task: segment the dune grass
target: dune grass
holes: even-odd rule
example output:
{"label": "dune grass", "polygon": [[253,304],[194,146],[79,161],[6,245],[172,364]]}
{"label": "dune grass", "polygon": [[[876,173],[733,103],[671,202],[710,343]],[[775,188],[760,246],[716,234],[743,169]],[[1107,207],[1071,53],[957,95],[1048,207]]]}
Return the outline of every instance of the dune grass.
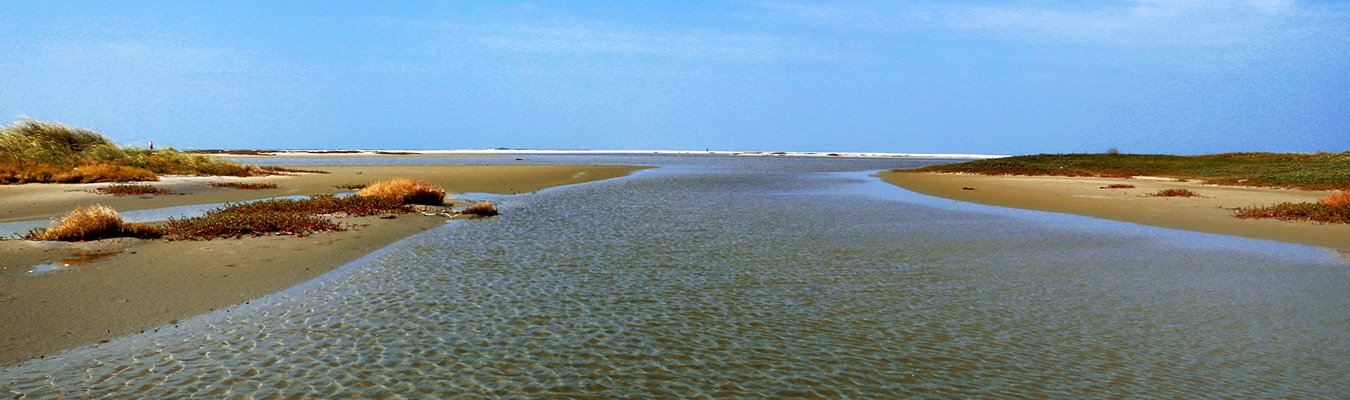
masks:
{"label": "dune grass", "polygon": [[105,206],[95,204],[91,206],[78,208],[49,227],[33,229],[23,238],[29,240],[66,241],[78,241],[95,240],[114,237],[126,237],[153,238],[163,236],[161,231],[148,225],[139,223],[128,223],[122,220],[115,210]]}
{"label": "dune grass", "polygon": [[108,138],[94,131],[53,122],[22,120],[0,128],[0,184],[43,183],[69,183],[154,181],[162,174],[209,176],[250,176],[311,171],[245,165],[226,161],[209,155],[188,153],[170,148],[159,150],[150,150],[132,146],[119,146]]}
{"label": "dune grass", "polygon": [[1134,176],[1152,176],[1200,180],[1210,184],[1274,187],[1320,190],[1350,189],[1350,152],[1305,154],[1291,153],[1232,153],[1192,156],[1141,154],[1042,154],[979,160],[961,163],[932,166],[903,171],[926,172],[970,173],[989,175],[1030,175],[1128,178]]}
{"label": "dune grass", "polygon": [[172,195],[177,193],[165,189],[147,185],[139,184],[114,184],[109,186],[99,187],[90,191],[100,194],[121,196],[130,195]]}
{"label": "dune grass", "polygon": [[406,204],[439,205],[443,204],[445,195],[444,190],[425,181],[406,178],[401,178],[372,183],[361,189],[357,195],[364,197],[373,197],[390,198]]}
{"label": "dune grass", "polygon": [[258,190],[279,188],[277,184],[271,183],[252,183],[230,182],[225,182],[221,183],[210,183],[209,186],[213,187],[228,188],[240,190]]}

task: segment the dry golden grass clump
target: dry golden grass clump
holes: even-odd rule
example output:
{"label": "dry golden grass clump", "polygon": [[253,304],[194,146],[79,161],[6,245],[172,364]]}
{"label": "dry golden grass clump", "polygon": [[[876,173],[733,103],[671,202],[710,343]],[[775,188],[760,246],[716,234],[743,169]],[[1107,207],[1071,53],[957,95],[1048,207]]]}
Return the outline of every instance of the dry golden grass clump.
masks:
{"label": "dry golden grass clump", "polygon": [[67,241],[77,241],[94,240],[115,237],[135,237],[148,238],[157,237],[161,235],[157,229],[141,223],[127,223],[123,221],[116,211],[108,207],[96,204],[88,207],[77,208],[59,221],[48,228],[40,228],[32,231],[24,238],[30,240]]}
{"label": "dry golden grass clump", "polygon": [[405,204],[438,205],[443,204],[445,195],[444,190],[425,181],[407,178],[401,178],[371,183],[357,193],[358,196],[388,198],[396,199]]}
{"label": "dry golden grass clump", "polygon": [[499,214],[499,212],[494,203],[490,202],[481,202],[468,207],[461,211],[460,214],[483,216],[495,216]]}
{"label": "dry golden grass clump", "polygon": [[1350,189],[1339,194],[1320,199],[1319,203],[1330,206],[1350,206]]}

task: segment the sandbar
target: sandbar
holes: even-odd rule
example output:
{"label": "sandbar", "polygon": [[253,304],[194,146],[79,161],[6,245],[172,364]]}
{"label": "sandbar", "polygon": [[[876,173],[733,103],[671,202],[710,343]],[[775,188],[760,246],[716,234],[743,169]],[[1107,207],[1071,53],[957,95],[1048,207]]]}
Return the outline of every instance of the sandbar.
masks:
{"label": "sandbar", "polygon": [[[180,319],[241,303],[302,283],[403,238],[444,224],[448,218],[407,213],[390,220],[376,217],[340,218],[339,222],[358,226],[344,232],[323,232],[304,237],[270,236],[204,241],[143,240],[123,238],[77,243],[0,240],[0,310],[0,366],[171,324]],[[620,177],[643,167],[575,165],[419,165],[415,166],[313,166],[304,168],[331,172],[326,174],[240,178],[215,177],[205,178],[171,177],[151,184],[185,194],[168,196],[120,197],[93,194],[83,190],[104,184],[37,184],[0,186],[0,203],[8,221],[63,215],[74,207],[98,202],[122,211],[192,204],[216,203],[288,195],[310,195],[351,191],[334,185],[359,184],[397,177],[425,179],[453,193],[527,193],[550,187]],[[275,182],[279,188],[256,191],[209,187],[207,182]],[[38,265],[57,265],[57,271],[35,274],[28,272]],[[448,198],[450,204],[463,201]]]}
{"label": "sandbar", "polygon": [[[1338,192],[1254,187],[1222,186],[1170,179],[1141,177],[1132,179],[1108,178],[956,174],[885,171],[877,175],[885,181],[915,192],[940,197],[989,205],[1073,214],[1160,227],[1313,245],[1340,250],[1350,250],[1350,225],[1282,221],[1271,219],[1239,219],[1233,215],[1233,208],[1271,205],[1283,202],[1314,202]],[[1146,194],[1174,188],[1194,191],[1202,197],[1151,197]],[[1110,184],[1129,184],[1137,187],[1128,189],[1102,189]]]}

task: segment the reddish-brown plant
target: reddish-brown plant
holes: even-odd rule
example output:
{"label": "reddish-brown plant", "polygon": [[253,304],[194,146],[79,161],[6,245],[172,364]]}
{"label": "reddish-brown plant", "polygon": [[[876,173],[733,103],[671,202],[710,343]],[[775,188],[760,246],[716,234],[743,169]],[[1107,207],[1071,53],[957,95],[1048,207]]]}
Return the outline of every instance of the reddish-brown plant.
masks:
{"label": "reddish-brown plant", "polygon": [[90,190],[99,194],[122,196],[129,195],[170,195],[177,194],[167,189],[141,184],[114,184]]}
{"label": "reddish-brown plant", "polygon": [[229,188],[243,190],[252,190],[273,189],[279,187],[273,183],[252,183],[230,182],[224,182],[222,183],[211,183],[208,185],[214,187]]}

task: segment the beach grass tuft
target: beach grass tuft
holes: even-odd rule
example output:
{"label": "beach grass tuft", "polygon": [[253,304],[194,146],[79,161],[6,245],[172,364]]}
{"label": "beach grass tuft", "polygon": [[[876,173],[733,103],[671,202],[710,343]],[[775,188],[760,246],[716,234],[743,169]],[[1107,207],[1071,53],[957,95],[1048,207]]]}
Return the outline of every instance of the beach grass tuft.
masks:
{"label": "beach grass tuft", "polygon": [[161,231],[151,226],[139,223],[127,223],[111,208],[96,204],[88,207],[77,208],[48,228],[39,228],[29,232],[24,238],[28,240],[71,241],[95,240],[114,237],[128,237],[151,238],[162,236]]}
{"label": "beach grass tuft", "polygon": [[1350,152],[1335,153],[1230,153],[1190,156],[1147,154],[1041,154],[999,158],[932,166],[902,171],[925,172],[968,173],[990,175],[1029,175],[1127,178],[1137,176],[1150,176],[1200,180],[1212,184],[1293,188],[1315,190],[1350,190]]}
{"label": "beach grass tuft", "polygon": [[278,188],[278,185],[271,183],[252,183],[230,182],[219,182],[217,183],[210,183],[209,186],[213,187],[228,188],[242,190],[254,190],[273,189]]}
{"label": "beach grass tuft", "polygon": [[93,189],[92,192],[100,194],[121,196],[128,195],[171,195],[176,194],[169,190],[152,186],[141,184],[115,184]]}
{"label": "beach grass tuft", "polygon": [[358,192],[356,196],[367,197],[375,197],[395,199],[405,204],[438,205],[443,205],[445,194],[444,190],[425,181],[407,178],[395,179],[377,182],[368,185]]}
{"label": "beach grass tuft", "polygon": [[368,185],[364,184],[341,184],[333,186],[339,189],[358,190],[365,188]]}
{"label": "beach grass tuft", "polygon": [[1197,197],[1201,195],[1193,191],[1185,189],[1164,189],[1157,192],[1145,195],[1149,197]]}
{"label": "beach grass tuft", "polygon": [[1135,188],[1136,186],[1128,184],[1111,184],[1106,186],[1102,187],[1102,189],[1128,189]]}
{"label": "beach grass tuft", "polygon": [[491,202],[481,202],[470,206],[461,211],[460,214],[483,216],[495,216],[500,214],[495,204]]}

